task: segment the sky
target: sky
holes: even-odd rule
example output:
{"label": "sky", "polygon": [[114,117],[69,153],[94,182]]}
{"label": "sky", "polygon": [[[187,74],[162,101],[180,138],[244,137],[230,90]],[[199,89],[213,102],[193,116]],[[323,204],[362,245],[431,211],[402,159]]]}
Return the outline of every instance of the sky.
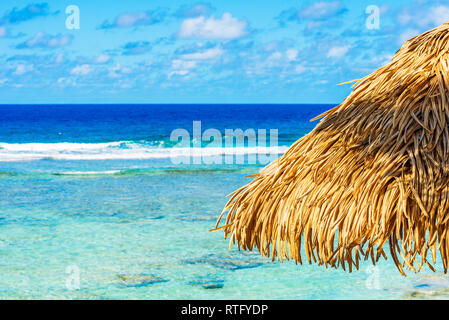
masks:
{"label": "sky", "polygon": [[25,0],[1,0],[0,5],[0,96],[2,104],[92,103],[339,103],[351,92],[350,85],[336,86],[340,83],[361,78],[387,63],[407,39],[449,20],[449,1],[400,1],[349,1],[338,0],[316,1],[235,0],[187,1],[131,0],[123,1],[83,0],[32,2]]}

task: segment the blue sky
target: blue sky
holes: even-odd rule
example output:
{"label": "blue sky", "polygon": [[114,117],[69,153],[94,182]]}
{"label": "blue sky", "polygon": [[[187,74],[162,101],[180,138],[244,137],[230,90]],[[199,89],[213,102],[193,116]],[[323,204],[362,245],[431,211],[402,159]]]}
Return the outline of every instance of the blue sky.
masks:
{"label": "blue sky", "polygon": [[[337,86],[338,83],[362,77],[385,64],[408,38],[449,20],[449,1],[270,1],[262,0],[184,1],[134,0],[120,1],[86,0],[33,2],[20,0],[1,0],[0,8],[0,103],[339,103],[350,91],[349,85]],[[80,29],[66,28],[66,7],[75,4],[80,10]],[[368,28],[366,8],[374,4],[379,10],[379,28]]]}

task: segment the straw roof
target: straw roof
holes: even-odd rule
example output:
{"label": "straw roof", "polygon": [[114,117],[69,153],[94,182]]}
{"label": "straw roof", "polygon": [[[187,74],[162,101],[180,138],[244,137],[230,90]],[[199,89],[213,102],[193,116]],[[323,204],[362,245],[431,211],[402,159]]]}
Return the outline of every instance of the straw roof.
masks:
{"label": "straw roof", "polygon": [[[406,41],[391,62],[360,80],[355,80],[353,92],[341,104],[315,118],[322,118],[314,130],[293,144],[284,155],[258,172],[253,181],[233,193],[217,223],[217,229],[224,229],[225,236],[241,248],[251,250],[257,248],[262,255],[282,261],[291,259],[302,264],[302,246],[308,262],[352,271],[354,267],[358,269],[360,259],[371,259],[375,264],[381,256],[387,258],[388,250],[399,271],[404,275],[404,268],[418,272],[426,265],[435,271],[431,263],[436,264],[436,251],[440,251],[445,274],[447,272],[449,259],[449,22]],[[224,213],[228,212],[224,227],[218,228]]]}

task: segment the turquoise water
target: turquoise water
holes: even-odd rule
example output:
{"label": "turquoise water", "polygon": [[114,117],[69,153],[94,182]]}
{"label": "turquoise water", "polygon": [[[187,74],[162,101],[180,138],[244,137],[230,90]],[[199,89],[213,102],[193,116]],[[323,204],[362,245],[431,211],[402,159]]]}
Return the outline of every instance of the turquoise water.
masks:
{"label": "turquoise water", "polygon": [[[262,258],[257,253],[243,252],[234,247],[230,250],[222,232],[209,232],[226,201],[226,195],[251,180],[244,175],[256,172],[262,167],[258,164],[194,165],[176,165],[168,158],[114,159],[79,160],[79,155],[92,155],[89,150],[78,150],[76,146],[62,147],[54,143],[77,141],[79,135],[84,134],[82,142],[89,143],[85,131],[79,129],[85,122],[71,123],[72,129],[57,128],[55,138],[59,131],[71,138],[50,139],[49,133],[44,130],[40,133],[28,123],[21,137],[19,119],[13,126],[10,122],[8,132],[0,130],[3,146],[0,152],[0,198],[0,299],[355,299],[448,298],[449,281],[445,275],[428,271],[403,277],[399,273],[391,260],[382,261],[374,269],[369,261],[361,264],[361,269],[352,273],[310,265],[296,265],[292,262],[281,263]],[[296,107],[289,119],[297,122],[297,127],[282,128],[276,124],[276,119],[259,119],[259,128],[279,128],[281,141],[287,146],[314,126],[303,119],[313,112]],[[95,143],[133,140],[129,133],[133,128],[123,128],[121,136],[106,139],[107,125],[103,129],[104,138],[99,140],[101,123],[96,125]],[[76,153],[76,161],[47,156],[31,160],[30,153],[38,153],[70,155]],[[101,145],[99,154],[114,154],[114,150],[104,151]],[[31,148],[25,143],[42,144]],[[173,124],[165,126],[168,133]],[[164,139],[165,131],[157,139]],[[33,124],[38,129],[39,120]],[[49,123],[41,120],[41,126]]]}

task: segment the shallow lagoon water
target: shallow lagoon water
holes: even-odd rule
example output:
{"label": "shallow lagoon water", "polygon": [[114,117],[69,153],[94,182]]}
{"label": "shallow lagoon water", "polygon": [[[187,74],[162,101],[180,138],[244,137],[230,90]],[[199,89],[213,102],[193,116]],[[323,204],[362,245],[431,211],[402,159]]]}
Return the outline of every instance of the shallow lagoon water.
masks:
{"label": "shallow lagoon water", "polygon": [[[0,162],[0,299],[341,299],[405,299],[448,298],[449,280],[440,272],[409,273],[408,277],[401,276],[391,260],[382,261],[374,268],[369,261],[361,263],[360,270],[351,273],[315,265],[273,262],[254,252],[239,251],[235,245],[231,250],[221,231],[209,232],[226,202],[226,195],[251,180],[245,175],[257,172],[261,165],[175,165],[167,159],[80,161],[43,160],[36,161]],[[301,126],[307,127],[303,112],[297,111]],[[27,136],[23,142],[46,142],[38,135],[34,140]],[[270,127],[274,120],[266,120],[265,127]],[[2,135],[3,142],[12,143],[18,141],[5,141],[8,135]],[[287,132],[294,139],[299,138]]]}
{"label": "shallow lagoon water", "polygon": [[[235,246],[230,251],[221,231],[209,232],[226,200],[224,196],[250,179],[243,176],[252,168],[241,167],[229,172],[163,173],[151,175],[77,175],[71,176],[45,175],[17,177],[5,175],[0,180],[2,212],[0,216],[0,252],[2,259],[0,267],[0,298],[130,299],[357,299],[422,298],[444,292],[443,277],[430,272],[404,277],[397,272],[391,260],[383,261],[374,268],[367,262],[361,264],[360,270],[352,273],[306,264],[297,266],[292,262],[281,263],[262,258],[257,253],[239,251]],[[75,266],[80,272],[79,289],[67,286]],[[14,164],[9,164],[8,170],[13,170]]]}

